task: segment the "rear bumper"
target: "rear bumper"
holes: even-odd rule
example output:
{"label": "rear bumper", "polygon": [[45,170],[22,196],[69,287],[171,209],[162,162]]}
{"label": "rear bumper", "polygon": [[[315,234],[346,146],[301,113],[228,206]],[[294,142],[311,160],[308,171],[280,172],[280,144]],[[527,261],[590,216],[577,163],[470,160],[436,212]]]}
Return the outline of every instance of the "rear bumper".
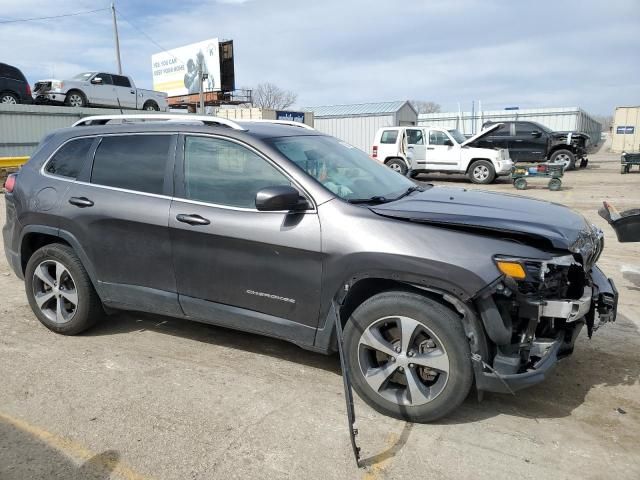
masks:
{"label": "rear bumper", "polygon": [[497,162],[496,163],[496,175],[501,176],[510,174],[511,170],[513,166],[513,163],[511,159],[507,159],[505,160],[501,160]]}

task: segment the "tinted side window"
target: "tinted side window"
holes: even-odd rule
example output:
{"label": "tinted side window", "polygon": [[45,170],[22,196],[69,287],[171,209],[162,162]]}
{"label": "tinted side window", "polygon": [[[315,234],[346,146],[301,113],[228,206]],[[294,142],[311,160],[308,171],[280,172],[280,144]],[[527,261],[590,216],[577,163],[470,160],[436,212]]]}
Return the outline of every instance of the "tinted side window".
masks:
{"label": "tinted side window", "polygon": [[112,76],[110,74],[104,73],[99,73],[93,78],[101,78],[102,80],[102,84],[105,85],[109,85],[113,84]]}
{"label": "tinted side window", "polygon": [[449,138],[444,132],[431,130],[429,133],[429,144],[432,145],[445,145],[445,141],[450,140]]}
{"label": "tinted side window", "polygon": [[117,86],[127,87],[131,87],[131,84],[128,78],[129,77],[118,75],[113,75],[112,77],[114,85]]}
{"label": "tinted side window", "polygon": [[274,167],[265,160],[250,150],[233,142],[220,139],[200,137],[187,137],[185,147],[184,169],[185,185],[185,196],[189,199],[221,205],[249,208],[255,208],[255,197],[257,192],[264,188],[272,186],[291,185],[290,181]]}
{"label": "tinted side window", "polygon": [[407,129],[408,144],[413,145],[423,145],[424,143],[423,133],[422,130],[412,129]]}
{"label": "tinted side window", "polygon": [[91,183],[156,194],[162,194],[165,172],[169,156],[169,149],[171,141],[171,135],[132,135],[128,136],[111,136],[103,137],[95,153],[91,179]]}
{"label": "tinted side window", "polygon": [[398,134],[399,132],[396,130],[387,130],[382,133],[381,140],[380,142],[383,144],[395,144],[397,140]]}
{"label": "tinted side window", "polygon": [[516,126],[516,135],[530,135],[534,131],[540,131],[540,130],[536,125],[529,123],[517,123]]}
{"label": "tinted side window", "polygon": [[92,138],[82,138],[80,139],[72,140],[61,147],[47,164],[45,171],[50,174],[76,179],[83,166],[94,139]]}
{"label": "tinted side window", "polygon": [[508,124],[503,124],[501,127],[496,130],[495,130],[488,135],[492,136],[510,136],[510,125]]}

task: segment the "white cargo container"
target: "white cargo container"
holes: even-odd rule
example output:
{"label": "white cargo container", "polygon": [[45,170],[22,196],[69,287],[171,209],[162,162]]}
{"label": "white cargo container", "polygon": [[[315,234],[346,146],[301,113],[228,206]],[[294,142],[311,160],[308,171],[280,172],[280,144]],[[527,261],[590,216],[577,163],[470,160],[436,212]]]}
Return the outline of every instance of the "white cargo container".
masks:
{"label": "white cargo container", "polygon": [[314,128],[322,132],[340,139],[370,154],[376,132],[382,127],[395,126],[413,126],[417,124],[418,116],[414,107],[407,101],[397,101],[393,102],[385,102],[361,104],[308,107],[302,107],[303,110],[313,112],[314,116]]}
{"label": "white cargo container", "polygon": [[615,110],[612,130],[611,135],[612,139],[611,150],[616,153],[627,152],[640,152],[640,106],[633,106],[631,107],[617,107]]}

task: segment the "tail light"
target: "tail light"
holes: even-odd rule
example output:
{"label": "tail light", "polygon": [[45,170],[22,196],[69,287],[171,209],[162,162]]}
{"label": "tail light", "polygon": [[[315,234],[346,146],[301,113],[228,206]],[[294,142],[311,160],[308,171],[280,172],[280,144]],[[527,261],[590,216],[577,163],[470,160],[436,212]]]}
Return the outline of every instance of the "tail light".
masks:
{"label": "tail light", "polygon": [[17,174],[13,173],[15,174],[9,174],[6,179],[4,186],[5,191],[8,193],[12,193],[15,187],[16,182]]}
{"label": "tail light", "polygon": [[31,88],[29,84],[27,82],[26,87],[26,92],[28,96],[31,96],[32,94]]}
{"label": "tail light", "polygon": [[373,146],[372,152],[372,156],[373,158],[377,158],[378,154],[378,148],[377,146]]}

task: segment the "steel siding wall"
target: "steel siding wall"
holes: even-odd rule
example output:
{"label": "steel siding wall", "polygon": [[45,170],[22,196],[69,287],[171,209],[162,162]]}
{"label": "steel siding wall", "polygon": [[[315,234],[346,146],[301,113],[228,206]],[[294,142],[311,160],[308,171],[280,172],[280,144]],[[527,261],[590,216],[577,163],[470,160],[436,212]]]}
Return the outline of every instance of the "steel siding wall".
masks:
{"label": "steel siding wall", "polygon": [[394,115],[382,115],[380,116],[363,116],[341,117],[327,117],[323,118],[319,117],[314,117],[314,127],[319,131],[335,137],[348,143],[370,154],[375,134],[378,129],[382,127],[394,125]]}
{"label": "steel siding wall", "polygon": [[[640,152],[640,106],[632,107],[617,107],[614,114],[614,120],[613,124],[611,149],[613,152],[620,153],[624,151],[629,152]],[[634,134],[616,134],[618,126],[634,126]]]}

